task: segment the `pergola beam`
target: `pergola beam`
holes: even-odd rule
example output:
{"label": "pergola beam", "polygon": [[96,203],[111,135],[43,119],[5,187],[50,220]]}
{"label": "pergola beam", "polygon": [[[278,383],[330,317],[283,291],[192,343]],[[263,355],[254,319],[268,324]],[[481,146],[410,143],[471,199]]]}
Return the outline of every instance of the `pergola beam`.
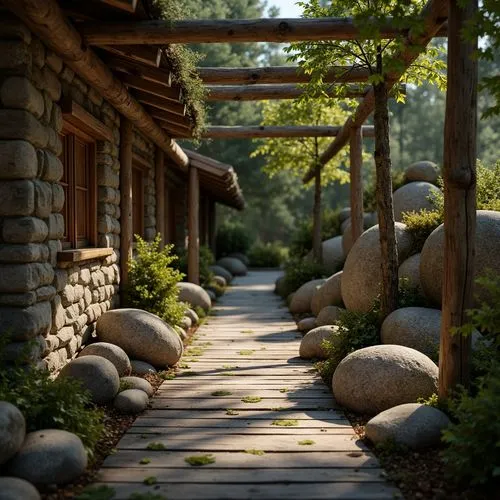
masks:
{"label": "pergola beam", "polygon": [[[362,34],[351,18],[328,18],[281,18],[205,20],[196,20],[120,22],[85,22],[80,26],[86,43],[90,45],[140,45],[144,44],[159,45],[175,43],[205,43],[282,42],[317,40],[346,40],[359,39]],[[383,38],[389,39],[408,32],[408,29],[396,28],[389,18],[386,25],[379,30]]]}
{"label": "pergola beam", "polygon": [[[403,62],[401,70],[393,73],[387,77],[387,83],[390,90],[400,79],[406,70],[424,50],[433,37],[438,36],[443,27],[448,15],[448,0],[429,0],[423,10],[422,15],[424,26],[423,32],[419,30],[418,35],[414,37],[411,31],[408,35],[405,45],[393,57]],[[362,125],[374,110],[374,92],[371,88],[352,116],[348,118],[341,130],[334,141],[330,145],[320,156],[320,164],[324,166],[329,161],[349,142],[351,129]],[[314,168],[311,167],[304,177],[302,182],[306,183],[310,181],[314,178]]]}
{"label": "pergola beam", "polygon": [[109,5],[113,7],[133,13],[135,11],[137,4],[138,0],[101,0],[101,2]]}
{"label": "pergola beam", "polygon": [[[203,138],[222,139],[264,138],[282,138],[305,137],[335,137],[342,127],[340,126],[214,126],[207,127],[202,136]],[[373,126],[362,126],[363,137],[374,137],[374,130]]]}
{"label": "pergola beam", "polygon": [[[198,67],[198,74],[205,84],[216,85],[234,85],[257,84],[267,84],[306,83],[310,81],[310,76],[304,73],[300,67],[290,66],[274,66],[270,67],[238,68],[239,67]],[[360,67],[337,66],[339,67],[332,67],[322,80],[326,83],[358,83],[367,81],[370,74],[368,69]]]}

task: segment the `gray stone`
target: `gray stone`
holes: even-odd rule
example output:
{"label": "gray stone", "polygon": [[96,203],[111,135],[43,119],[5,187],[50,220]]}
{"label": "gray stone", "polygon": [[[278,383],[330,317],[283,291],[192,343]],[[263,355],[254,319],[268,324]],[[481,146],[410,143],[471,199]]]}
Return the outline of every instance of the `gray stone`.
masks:
{"label": "gray stone", "polygon": [[236,258],[228,257],[224,257],[216,262],[216,265],[224,268],[228,271],[235,276],[243,276],[247,274],[247,268],[244,263],[240,260]]}
{"label": "gray stone", "polygon": [[0,205],[0,216],[24,216],[33,214],[35,207],[35,190],[33,181],[29,180],[8,180],[4,181],[0,181],[0,198],[2,202]]}
{"label": "gray stone", "polygon": [[338,327],[333,325],[329,325],[327,326],[323,326],[317,327],[309,331],[303,338],[300,345],[299,352],[300,357],[304,359],[328,359],[328,354],[323,345],[324,340],[333,340],[335,335],[338,331]]}
{"label": "gray stone", "polygon": [[345,207],[340,210],[338,216],[341,223],[348,219],[351,215],[351,208],[349,207]]}
{"label": "gray stone", "polygon": [[85,470],[87,466],[87,455],[79,437],[67,431],[52,429],[45,429],[29,433],[20,451],[8,465],[7,469],[9,474],[25,479],[34,484],[63,484],[71,482],[78,478]]}
{"label": "gray stone", "polygon": [[407,447],[414,450],[419,450],[427,447],[438,446],[441,442],[442,431],[448,427],[450,421],[446,414],[436,408],[417,403],[407,403],[386,410],[374,417],[366,424],[365,429],[366,436],[375,444],[379,444],[390,441],[398,445]]}
{"label": "gray stone", "polygon": [[[500,275],[500,212],[495,211],[477,210],[475,245],[474,271],[473,282],[479,277],[484,275],[489,270],[495,275]],[[433,231],[426,241],[421,253],[420,274],[421,285],[426,296],[436,305],[440,305],[442,298],[441,293],[443,278],[444,240],[444,226],[442,225]],[[484,301],[488,301],[490,297],[483,288],[475,284],[473,292],[475,298],[473,307],[478,307]]]}
{"label": "gray stone", "polygon": [[18,362],[21,364],[34,364],[42,357],[46,354],[48,354],[48,349],[44,337],[39,336],[34,339],[32,339],[28,342],[23,341],[21,342],[14,342],[7,344],[3,350],[3,360],[10,362]]}
{"label": "gray stone", "polygon": [[0,332],[10,332],[12,336],[12,340],[20,341],[24,340],[28,340],[38,335],[45,335],[49,333],[51,325],[51,307],[49,302],[41,302],[25,308],[13,307],[0,307]]}
{"label": "gray stone", "polygon": [[56,102],[60,100],[61,94],[61,84],[57,75],[48,65],[47,65],[42,68],[42,74],[44,86],[44,90],[48,93],[51,99]]}
{"label": "gray stone", "polygon": [[297,329],[301,332],[307,332],[316,327],[316,318],[314,317],[307,317],[302,319],[297,323]]}
{"label": "gray stone", "polygon": [[29,112],[24,110],[4,109],[0,109],[0,139],[27,140],[36,147],[40,148],[44,148],[48,145],[49,139],[49,129],[47,129]]}
{"label": "gray stone", "polygon": [[207,311],[211,308],[211,299],[207,292],[200,286],[192,283],[181,282],[178,283],[179,293],[179,300],[187,303],[192,307],[200,307]]}
{"label": "gray stone", "polygon": [[20,449],[25,438],[26,430],[26,424],[24,416],[18,408],[12,404],[5,401],[0,401],[0,465],[2,465],[13,457]]}
{"label": "gray stone", "polygon": [[[328,273],[332,274],[341,269],[344,263],[345,259],[342,247],[342,236],[337,236],[322,242],[322,262],[323,266]],[[305,259],[312,261],[313,257],[311,250]]]}
{"label": "gray stone", "polygon": [[118,392],[119,388],[119,375],[114,365],[107,359],[100,356],[88,355],[89,356],[80,357],[65,365],[59,374],[59,377],[71,377],[80,381],[85,389],[91,392],[93,402],[97,404],[103,404],[112,400]]}
{"label": "gray stone", "polygon": [[403,280],[405,286],[418,291],[418,292],[422,292],[422,289],[420,281],[420,260],[422,254],[418,253],[411,256],[401,263],[398,270],[398,277],[400,281]]}
{"label": "gray stone", "polygon": [[6,218],[3,223],[3,230],[2,232],[4,241],[8,243],[19,243],[42,242],[47,238],[48,232],[48,228],[43,220],[33,217],[19,217],[15,218]]}
{"label": "gray stone", "polygon": [[53,269],[46,264],[40,263],[29,263],[25,264],[12,264],[8,265],[4,264],[0,264],[0,292],[14,293],[15,292],[25,292],[36,289],[40,286],[51,283],[53,278]]}
{"label": "gray stone", "polygon": [[45,60],[47,65],[57,74],[61,73],[61,72],[63,68],[63,62],[61,58],[51,51],[49,50],[46,55],[46,59]]}
{"label": "gray stone", "polygon": [[[378,224],[364,232],[355,243],[350,251],[345,263],[341,280],[341,290],[343,302],[348,310],[363,312],[367,312],[372,309],[375,300],[380,292],[380,285],[382,280],[381,271],[381,262],[379,232]],[[404,224],[397,222],[395,226],[399,263],[403,262],[408,256],[412,248],[413,239]]]}
{"label": "gray stone", "polygon": [[47,246],[39,244],[29,244],[0,244],[0,262],[17,263],[25,263],[45,261],[48,259],[49,255]]}
{"label": "gray stone", "polygon": [[39,302],[44,301],[50,301],[56,294],[56,290],[53,286],[49,285],[45,286],[43,286],[37,289],[36,292],[37,301]]}
{"label": "gray stone", "polygon": [[0,500],[41,500],[41,497],[37,489],[29,482],[23,479],[15,477],[0,477]]}
{"label": "gray stone", "polygon": [[406,212],[419,211],[424,209],[431,210],[436,206],[432,202],[432,196],[440,192],[439,188],[430,183],[426,182],[416,181],[402,186],[393,193],[394,216],[396,221],[402,221],[402,214]]}
{"label": "gray stone", "polygon": [[118,410],[119,412],[127,414],[134,414],[142,412],[147,406],[149,401],[148,395],[143,391],[139,389],[128,389],[119,393],[115,398],[113,404],[114,408]]}
{"label": "gray stone", "polygon": [[316,326],[334,325],[337,320],[339,320],[343,312],[346,310],[337,306],[326,306],[321,310],[316,319]]}
{"label": "gray stone", "polygon": [[143,378],[134,376],[127,376],[120,379],[123,384],[129,389],[136,389],[141,390],[147,394],[149,398],[153,395],[154,391],[153,387],[148,381]]}
{"label": "gray stone", "polygon": [[64,195],[64,189],[60,184],[54,183],[52,186],[52,210],[55,214],[61,211],[64,205],[65,198]]}
{"label": "gray stone", "polygon": [[[344,222],[342,229],[342,248],[345,259],[350,251],[353,245],[351,219],[349,219]],[[363,229],[364,231],[374,226],[378,223],[378,217],[376,213],[365,213],[363,219]]]}
{"label": "gray stone", "polygon": [[233,276],[228,270],[221,266],[215,265],[209,267],[210,271],[215,274],[214,275],[223,277],[226,281],[228,283],[232,282]]}
{"label": "gray stone", "polygon": [[314,291],[311,301],[311,311],[316,317],[324,307],[331,305],[338,306],[342,306],[341,285],[341,279],[343,271],[339,271],[326,280],[325,283]]}
{"label": "gray stone", "polygon": [[100,340],[118,345],[132,358],[145,361],[155,366],[163,367],[176,364],[183,352],[183,346],[177,334],[169,325],[153,314],[137,309],[120,309],[106,312],[99,319],[97,323],[97,335]]}
{"label": "gray stone", "polygon": [[216,275],[214,275],[212,279],[213,282],[220,287],[226,287],[227,285],[226,279],[224,277]]}
{"label": "gray stone", "polygon": [[405,171],[405,181],[408,182],[421,181],[428,182],[434,184],[437,182],[439,175],[439,170],[438,166],[434,163],[430,161],[418,161],[409,166]]}
{"label": "gray stone", "polygon": [[120,377],[121,377],[131,374],[131,363],[126,353],[123,349],[116,345],[104,342],[96,342],[85,347],[79,355],[79,357],[91,355],[100,356],[110,361],[115,367]]}
{"label": "gray stone", "polygon": [[185,316],[190,318],[191,320],[192,325],[194,325],[198,324],[199,320],[198,314],[192,309],[187,309],[185,313]]}
{"label": "gray stone", "polygon": [[29,111],[38,118],[42,117],[44,110],[44,103],[43,96],[33,85],[28,78],[13,76],[5,79],[0,88],[0,98],[2,103],[5,108],[18,109],[23,109]]}
{"label": "gray stone", "polygon": [[348,355],[339,363],[332,377],[332,389],[336,402],[354,412],[365,414],[375,414],[401,404],[414,402],[419,398],[427,398],[437,391],[438,367],[425,355],[413,349],[397,345],[378,345],[360,349]]}
{"label": "gray stone", "polygon": [[0,179],[31,179],[36,177],[38,166],[37,157],[35,149],[29,142],[21,140],[6,140],[0,142]]}
{"label": "gray stone", "polygon": [[[33,181],[34,186],[35,198],[35,208],[34,213],[36,216],[44,219],[50,216],[52,211],[52,188],[51,184],[40,180]],[[56,239],[62,237],[62,235],[58,236],[55,236],[50,233],[50,219],[49,222],[49,239]]]}
{"label": "gray stone", "polygon": [[214,291],[210,289],[205,289],[205,290],[209,297],[212,303],[216,301],[217,299],[217,297]]}
{"label": "gray stone", "polygon": [[188,338],[187,332],[180,326],[176,325],[174,328],[178,335],[179,335],[180,339],[185,340]]}
{"label": "gray stone", "polygon": [[37,302],[37,296],[35,292],[31,291],[31,292],[20,293],[16,293],[12,294],[4,293],[0,294],[0,306],[29,307]]}
{"label": "gray stone", "polygon": [[317,279],[308,282],[301,286],[294,294],[289,307],[291,314],[298,314],[311,312],[311,303],[312,297],[315,291],[322,285],[327,281],[323,279]]}
{"label": "gray stone", "polygon": [[184,330],[188,330],[192,325],[192,321],[189,316],[184,316],[181,321],[180,325]]}
{"label": "gray stone", "polygon": [[63,165],[60,159],[56,156],[48,151],[44,151],[44,167],[42,177],[45,181],[54,182],[58,182],[62,178],[63,174]]}
{"label": "gray stone", "polygon": [[29,74],[32,66],[32,54],[28,44],[27,44],[22,41],[1,40],[0,43],[0,68],[10,74]]}
{"label": "gray stone", "polygon": [[59,347],[64,347],[70,343],[70,341],[74,338],[75,332],[74,334],[74,329],[71,325],[67,327],[63,327],[57,331],[56,337],[59,339]]}

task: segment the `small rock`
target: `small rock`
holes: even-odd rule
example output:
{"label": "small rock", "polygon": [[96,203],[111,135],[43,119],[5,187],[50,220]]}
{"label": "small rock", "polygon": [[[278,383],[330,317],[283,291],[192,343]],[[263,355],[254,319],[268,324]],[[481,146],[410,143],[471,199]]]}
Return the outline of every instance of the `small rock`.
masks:
{"label": "small rock", "polygon": [[179,336],[182,340],[186,340],[188,336],[187,333],[181,326],[177,325],[174,328]]}
{"label": "small rock", "polygon": [[418,161],[409,166],[405,171],[405,182],[421,181],[428,182],[434,184],[437,182],[439,175],[439,171],[438,166],[434,163],[430,161]]}
{"label": "small rock", "polygon": [[339,331],[337,326],[330,325],[328,326],[320,326],[309,331],[303,338],[300,345],[299,354],[302,359],[328,359],[328,354],[323,347],[323,340],[333,340],[335,333]]}
{"label": "small rock", "polygon": [[143,361],[137,360],[131,360],[132,373],[134,373],[138,375],[145,375],[154,373],[158,373],[155,367],[148,363]]}
{"label": "small rock", "polygon": [[127,389],[120,393],[115,397],[113,405],[116,409],[122,413],[131,414],[139,413],[143,411],[147,406],[149,401],[148,395],[142,390],[138,389]]}
{"label": "small rock", "polygon": [[316,325],[318,326],[331,325],[335,324],[336,321],[340,319],[342,313],[346,310],[337,306],[326,306],[321,310],[316,319]]}
{"label": "small rock", "polygon": [[233,276],[228,270],[221,266],[217,265],[214,265],[209,267],[210,271],[216,276],[219,276],[224,278],[228,284],[232,281],[233,277]]}
{"label": "small rock", "polygon": [[187,309],[185,316],[190,318],[192,323],[192,325],[194,325],[198,324],[199,320],[198,314],[192,309]]}
{"label": "small rock", "polygon": [[416,289],[418,292],[423,293],[420,281],[420,252],[411,256],[401,263],[398,270],[398,276],[399,280],[404,280],[405,286],[411,289]]}
{"label": "small rock", "polygon": [[87,456],[83,445],[79,437],[67,431],[54,429],[47,429],[28,433],[23,446],[16,456],[10,461],[7,467],[8,473],[14,476],[22,478],[34,484],[65,484],[73,481],[83,473],[87,466]]}
{"label": "small rock", "polygon": [[181,321],[180,325],[184,330],[188,330],[192,325],[192,321],[190,317],[188,316],[184,316]]}
{"label": "small rock", "polygon": [[124,383],[127,387],[127,389],[136,389],[144,391],[150,398],[154,394],[154,390],[151,384],[146,380],[140,377],[131,376],[121,377],[120,381]]}
{"label": "small rock", "polygon": [[88,355],[86,356],[77,358],[63,367],[59,374],[59,377],[71,377],[80,381],[83,387],[91,393],[93,402],[97,404],[103,404],[112,400],[118,392],[119,388],[119,375],[113,363],[107,359],[96,355]]}
{"label": "small rock", "polygon": [[308,282],[301,286],[294,294],[291,300],[289,308],[292,314],[298,314],[311,312],[311,303],[312,297],[314,293],[320,286],[324,284],[326,280],[322,279],[317,279]]}
{"label": "small rock", "polygon": [[248,257],[244,254],[240,252],[233,252],[227,257],[234,258],[235,258],[241,261],[244,265],[248,267],[250,265],[250,261]]}
{"label": "small rock", "polygon": [[443,431],[450,423],[449,417],[440,410],[436,408],[417,403],[408,403],[391,408],[382,412],[370,420],[366,425],[365,429],[366,435],[375,445],[390,440],[399,445],[403,445],[415,450],[438,445],[440,444],[442,430]]}
{"label": "small rock", "polygon": [[324,307],[331,305],[338,306],[342,306],[341,285],[341,279],[343,271],[339,271],[326,280],[326,282],[314,291],[311,301],[311,311],[316,317]]}
{"label": "small rock", "polygon": [[0,465],[6,462],[16,454],[21,447],[25,438],[26,428],[25,418],[19,409],[11,403],[4,401],[0,401]]}
{"label": "small rock", "polygon": [[206,290],[205,290],[208,295],[209,296],[212,303],[216,301],[217,299],[217,297],[214,291],[210,289]]}
{"label": "small rock", "polygon": [[209,295],[201,286],[192,283],[182,282],[177,284],[180,291],[179,296],[179,300],[183,302],[187,302],[192,307],[200,307],[207,311],[211,308],[211,299]]}
{"label": "small rock", "polygon": [[29,482],[23,479],[15,477],[0,477],[0,500],[40,500],[41,498],[37,489]]}
{"label": "small rock", "polygon": [[247,268],[245,264],[240,260],[236,258],[229,257],[225,257],[216,261],[216,265],[224,268],[228,271],[235,276],[245,276],[247,273]]}
{"label": "small rock", "polygon": [[123,349],[116,345],[105,342],[96,342],[98,343],[91,344],[85,347],[79,355],[79,357],[90,355],[102,356],[112,362],[117,370],[120,377],[121,377],[131,374],[131,364],[127,355]]}
{"label": "small rock", "polygon": [[213,276],[212,280],[217,286],[226,288],[227,284],[226,279],[222,276],[216,275]]}
{"label": "small rock", "polygon": [[302,332],[307,332],[312,329],[315,328],[316,324],[316,318],[314,317],[308,317],[300,320],[297,324],[297,329]]}

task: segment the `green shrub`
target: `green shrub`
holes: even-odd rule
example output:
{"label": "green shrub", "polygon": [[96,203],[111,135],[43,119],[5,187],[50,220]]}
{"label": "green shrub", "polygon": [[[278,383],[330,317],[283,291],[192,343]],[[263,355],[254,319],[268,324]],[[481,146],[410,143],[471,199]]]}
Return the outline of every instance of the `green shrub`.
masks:
{"label": "green shrub", "polygon": [[145,310],[157,315],[172,326],[179,325],[184,315],[186,305],[178,301],[179,291],[177,284],[183,279],[183,274],[172,266],[177,259],[176,255],[171,254],[173,245],[166,245],[164,249],[160,248],[160,236],[158,235],[153,242],[147,242],[137,236],[136,258],[129,261],[129,283],[126,289],[126,301],[129,306]]}
{"label": "green shrub", "polygon": [[402,218],[403,223],[407,225],[409,231],[412,235],[415,241],[414,248],[417,253],[421,251],[425,242],[428,237],[437,227],[443,223],[444,219],[444,214],[439,211],[431,211],[424,209],[417,212],[414,211],[403,213]]}
{"label": "green shrub", "polygon": [[[209,267],[215,263],[215,258],[210,248],[203,244],[199,249],[199,266],[200,282],[201,286],[209,285],[214,275]],[[178,259],[172,263],[172,267],[179,270],[183,275],[187,275],[188,269],[188,263],[187,250],[183,248],[179,248],[174,251],[177,255]]]}
{"label": "green shrub", "polygon": [[329,276],[329,274],[322,265],[316,263],[302,258],[291,258],[285,265],[285,271],[284,278],[279,288],[280,295],[285,298],[291,293],[296,291],[301,286],[309,281]]}
{"label": "green shrub", "polygon": [[255,243],[250,249],[248,255],[250,262],[250,266],[255,267],[260,267],[264,268],[269,267],[278,267],[285,261],[288,256],[288,249],[282,246],[281,242],[273,242],[263,243],[259,241]]}
{"label": "green shrub", "polygon": [[251,243],[250,237],[248,235],[248,231],[241,223],[233,222],[226,222],[218,228],[216,238],[216,251],[218,258],[223,257],[233,253],[241,253],[246,254],[250,247]]}

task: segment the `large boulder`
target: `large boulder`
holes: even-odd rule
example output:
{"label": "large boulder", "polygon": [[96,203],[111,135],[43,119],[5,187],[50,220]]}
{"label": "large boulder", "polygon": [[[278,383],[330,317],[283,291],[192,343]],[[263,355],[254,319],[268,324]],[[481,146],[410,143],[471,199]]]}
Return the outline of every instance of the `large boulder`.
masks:
{"label": "large boulder", "polygon": [[148,395],[142,390],[138,389],[128,389],[119,393],[115,398],[113,404],[114,408],[118,410],[119,412],[127,414],[134,414],[142,412],[147,406],[149,401]]}
{"label": "large boulder", "polygon": [[228,255],[230,256],[227,257],[234,258],[235,258],[241,261],[244,265],[248,267],[250,265],[250,261],[248,257],[244,254],[240,252],[234,252]]}
{"label": "large boulder", "polygon": [[[377,225],[364,232],[355,243],[350,251],[345,263],[341,280],[341,290],[343,302],[348,310],[366,312],[372,309],[375,300],[379,294],[382,279],[381,270],[381,257],[379,235],[379,226]],[[396,222],[395,228],[398,251],[399,264],[407,258],[412,248],[413,239],[403,223]]]}
{"label": "large boulder", "polygon": [[393,195],[394,212],[395,220],[397,221],[401,221],[403,212],[417,212],[423,209],[431,210],[434,209],[434,205],[431,200],[433,194],[436,194],[440,192],[439,188],[432,184],[427,182],[416,181],[404,185],[395,191]]}
{"label": "large boulder", "polygon": [[375,414],[401,404],[415,402],[419,397],[428,398],[437,390],[438,368],[432,360],[418,351],[407,347],[396,345],[378,345],[360,349],[351,353],[340,362],[335,371],[332,378],[332,391],[337,402],[350,410],[364,414]]}
{"label": "large boulder", "polygon": [[54,429],[46,429],[28,433],[21,449],[7,465],[8,474],[24,479],[34,484],[46,485],[53,484],[65,484],[73,481],[83,473],[87,466],[87,454],[79,437],[67,431]]}
{"label": "large boulder", "polygon": [[316,318],[314,317],[308,317],[301,319],[297,324],[297,329],[301,332],[307,332],[312,329],[316,326]]}
{"label": "large boulder", "polygon": [[341,223],[343,222],[351,216],[351,208],[349,207],[345,207],[340,210],[338,216],[339,220]]}
{"label": "large boulder", "polygon": [[365,434],[375,445],[389,441],[415,450],[438,445],[440,444],[442,431],[450,424],[449,417],[439,409],[418,403],[407,403],[386,410],[369,420],[365,427]]}
{"label": "large boulder", "polygon": [[332,305],[337,306],[342,306],[341,285],[341,278],[343,271],[339,271],[327,279],[323,285],[322,285],[314,291],[311,301],[311,311],[316,317],[324,307]]}
{"label": "large boulder", "polygon": [[127,376],[120,379],[122,385],[126,388],[123,390],[130,389],[136,389],[141,390],[147,394],[150,398],[153,395],[154,391],[153,387],[148,381],[143,378],[134,376]]}
{"label": "large boulder", "polygon": [[436,184],[439,176],[439,170],[438,166],[434,163],[430,161],[418,161],[409,166],[405,171],[405,182],[409,182],[420,181]]}
{"label": "large boulder", "polygon": [[221,266],[217,265],[213,265],[209,267],[210,271],[216,276],[220,276],[224,278],[226,282],[226,283],[230,283],[233,279],[233,275],[225,268]]}
{"label": "large boulder", "polygon": [[111,362],[115,367],[120,377],[128,375],[131,373],[131,365],[130,360],[125,351],[120,347],[110,343],[100,342],[88,345],[84,348],[79,355],[79,357],[90,355],[100,356],[105,358]]}
{"label": "large boulder", "polygon": [[4,401],[0,401],[0,465],[3,464],[13,457],[21,447],[25,438],[26,430],[26,424],[24,416],[18,408],[9,402]]}
{"label": "large boulder", "polygon": [[40,500],[41,497],[37,489],[29,482],[23,479],[15,477],[0,477],[0,500]]}
{"label": "large boulder", "polygon": [[398,271],[398,276],[399,280],[404,280],[405,285],[412,289],[416,289],[418,292],[422,293],[422,289],[420,281],[420,262],[421,254],[417,253],[409,257],[400,264]]}
{"label": "large boulder", "polygon": [[324,340],[332,340],[335,333],[339,331],[337,326],[330,325],[328,326],[320,326],[309,331],[302,339],[299,350],[299,356],[304,359],[328,359],[328,354],[324,348],[323,343]]}
{"label": "large boulder", "polygon": [[301,286],[294,294],[291,300],[289,307],[291,313],[296,314],[307,313],[311,311],[311,301],[313,294],[319,286],[320,286],[327,280],[321,279],[317,279],[308,282]]}
{"label": "large boulder", "polygon": [[[342,247],[342,236],[336,236],[322,242],[322,264],[326,271],[333,274],[342,268],[345,259]],[[312,250],[306,255],[306,260],[313,261],[313,253]]]}
{"label": "large boulder", "polygon": [[[342,249],[345,259],[353,246],[351,219],[346,220],[342,229]],[[378,217],[376,212],[365,213],[363,219],[363,229],[364,231],[374,226],[378,223]]]}
{"label": "large boulder", "polygon": [[245,264],[240,260],[236,258],[228,257],[223,257],[216,262],[216,265],[224,268],[229,271],[232,275],[237,276],[243,276],[247,274],[247,268]]}
{"label": "large boulder", "polygon": [[319,326],[332,325],[336,323],[336,321],[340,319],[341,314],[346,310],[337,306],[326,306],[321,310],[316,319],[316,325]]}
{"label": "large boulder", "polygon": [[119,345],[131,358],[145,361],[155,366],[162,367],[175,365],[182,355],[183,347],[181,340],[175,330],[157,316],[148,312],[137,309],[120,309],[108,311],[99,318],[96,327],[98,338],[104,341]]}
{"label": "large boulder", "polygon": [[211,300],[209,294],[200,286],[196,284],[192,283],[185,282],[181,282],[177,285],[179,289],[179,300],[183,302],[187,302],[191,307],[200,307],[207,311],[211,308]]}
{"label": "large boulder", "polygon": [[[477,210],[475,245],[474,272],[473,284],[478,277],[483,276],[489,269],[495,274],[500,276],[500,212],[495,211]],[[425,296],[437,305],[441,304],[444,252],[444,225],[439,225],[427,239],[422,250],[420,266],[420,279]],[[474,285],[475,307],[479,306],[480,302],[488,299],[489,295],[478,285]]]}
{"label": "large boulder", "polygon": [[385,318],[382,324],[381,331],[381,339],[383,344],[394,344],[401,345],[415,349],[425,354],[433,359],[437,359],[439,351],[441,320],[441,311],[436,309],[432,309],[421,307],[408,307],[395,310]]}
{"label": "large boulder", "polygon": [[93,402],[97,404],[103,404],[112,400],[118,392],[119,388],[119,375],[113,363],[107,359],[100,356],[92,355],[88,355],[76,359],[64,366],[60,372],[58,377],[71,377],[80,381],[83,387],[91,393]]}

